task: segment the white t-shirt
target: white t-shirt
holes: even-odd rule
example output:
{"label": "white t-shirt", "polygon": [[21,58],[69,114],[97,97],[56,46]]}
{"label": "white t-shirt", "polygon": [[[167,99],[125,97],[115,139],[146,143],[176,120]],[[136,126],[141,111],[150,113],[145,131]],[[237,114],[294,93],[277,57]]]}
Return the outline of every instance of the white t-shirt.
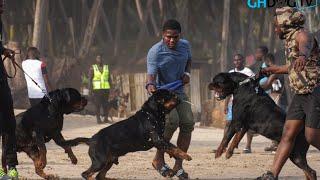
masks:
{"label": "white t-shirt", "polygon": [[[36,82],[37,82],[40,87],[46,91],[48,91],[46,89],[44,80],[42,72],[42,68],[44,64],[42,61],[34,59],[27,59],[22,62],[22,67],[25,72]],[[27,86],[28,94],[29,98],[41,98],[45,95],[39,87],[26,75],[25,74],[26,83],[27,81]]]}
{"label": "white t-shirt", "polygon": [[[238,72],[244,74],[248,76],[253,76],[255,75],[251,69],[246,67],[245,67],[241,70],[240,71],[235,68],[230,70],[229,73],[236,72]],[[233,98],[232,94],[231,97],[228,103],[229,106],[233,105],[232,104]]]}

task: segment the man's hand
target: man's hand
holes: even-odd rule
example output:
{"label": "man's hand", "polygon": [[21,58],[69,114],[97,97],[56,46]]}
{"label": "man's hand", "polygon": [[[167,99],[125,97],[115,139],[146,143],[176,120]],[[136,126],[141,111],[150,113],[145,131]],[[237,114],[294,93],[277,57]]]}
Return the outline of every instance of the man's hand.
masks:
{"label": "man's hand", "polygon": [[272,74],[273,74],[273,68],[271,67],[265,67],[267,68],[262,68],[260,71],[260,75],[264,75],[268,76]]}
{"label": "man's hand", "polygon": [[149,84],[148,83],[147,88],[148,93],[152,94],[153,93],[156,91],[156,86],[153,84]]}
{"label": "man's hand", "polygon": [[304,56],[299,56],[294,62],[294,68],[296,72],[301,72],[304,68],[306,64],[306,57]]}
{"label": "man's hand", "polygon": [[190,76],[189,76],[186,74],[185,73],[182,77],[182,80],[184,85],[190,83]]}
{"label": "man's hand", "polygon": [[4,56],[10,58],[14,58],[15,52],[14,51],[10,49],[4,48],[3,53]]}

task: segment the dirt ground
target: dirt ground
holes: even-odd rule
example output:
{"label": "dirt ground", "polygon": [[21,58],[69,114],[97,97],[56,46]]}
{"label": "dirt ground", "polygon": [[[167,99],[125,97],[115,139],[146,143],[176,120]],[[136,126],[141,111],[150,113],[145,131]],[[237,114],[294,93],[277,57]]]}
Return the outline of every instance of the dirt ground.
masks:
{"label": "dirt ground", "polygon": [[[190,175],[191,179],[252,179],[260,175],[270,168],[274,155],[275,154],[263,152],[264,147],[270,144],[269,140],[259,135],[253,139],[252,154],[242,154],[241,151],[244,146],[245,140],[241,143],[239,148],[231,159],[227,160],[223,157],[219,159],[214,159],[214,155],[211,151],[218,146],[223,134],[223,130],[214,128],[202,128],[196,127],[193,133],[192,142],[188,153],[194,158],[189,162],[185,162],[184,168]],[[88,147],[83,145],[73,148],[73,150],[78,159],[78,165],[72,165],[64,151],[52,142],[48,142],[47,147],[48,151],[47,156],[48,160],[48,164],[45,170],[47,173],[56,174],[62,179],[81,179],[80,173],[90,166],[90,160],[87,154]],[[151,162],[155,153],[155,148],[145,152],[130,153],[119,159],[119,165],[114,165],[108,173],[110,178],[133,179],[164,179],[151,167]],[[63,134],[66,139],[68,139],[80,136],[89,137],[95,133],[100,129],[110,124],[96,125],[94,116],[72,114],[65,117]],[[40,179],[35,173],[32,161],[27,157],[25,153],[19,153],[18,156],[20,165],[18,167],[19,172],[22,177],[29,179]],[[303,172],[296,167],[289,161],[285,166],[281,174],[281,179],[304,179]],[[308,158],[310,166],[320,173],[320,156],[318,151],[313,148],[309,150]],[[174,161],[167,156],[166,158],[169,165],[173,166]],[[177,133],[173,137],[172,142],[176,145]]]}

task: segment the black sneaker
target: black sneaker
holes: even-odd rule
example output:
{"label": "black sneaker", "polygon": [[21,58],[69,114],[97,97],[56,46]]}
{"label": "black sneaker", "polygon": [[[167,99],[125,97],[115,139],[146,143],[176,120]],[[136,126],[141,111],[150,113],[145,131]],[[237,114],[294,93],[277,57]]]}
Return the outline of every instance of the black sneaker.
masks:
{"label": "black sneaker", "polygon": [[255,179],[258,180],[278,180],[278,178],[274,177],[273,173],[269,171],[268,171],[261,176]]}
{"label": "black sneaker", "polygon": [[272,143],[274,144],[272,144],[268,147],[267,147],[263,150],[267,152],[272,152],[277,150],[278,144]]}

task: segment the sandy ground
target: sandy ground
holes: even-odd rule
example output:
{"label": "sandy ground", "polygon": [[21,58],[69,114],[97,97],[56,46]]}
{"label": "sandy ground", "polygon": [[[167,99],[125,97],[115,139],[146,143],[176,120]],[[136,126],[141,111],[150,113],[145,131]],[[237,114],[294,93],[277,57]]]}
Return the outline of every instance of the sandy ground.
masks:
{"label": "sandy ground", "polygon": [[[253,141],[253,154],[241,154],[241,151],[244,146],[245,141],[241,142],[240,149],[236,151],[234,155],[231,159],[227,160],[223,157],[219,159],[214,159],[214,154],[210,152],[217,147],[222,137],[223,130],[214,128],[202,128],[196,127],[193,133],[192,142],[188,153],[194,158],[191,162],[186,162],[184,167],[192,179],[252,179],[260,175],[270,168],[274,155],[263,151],[264,147],[270,144],[269,140],[261,136],[255,137]],[[78,165],[72,165],[64,151],[52,142],[47,143],[48,154],[47,152],[48,163],[45,172],[58,175],[62,179],[81,179],[80,174],[90,166],[90,160],[87,154],[88,147],[83,145],[73,148],[73,150],[78,159]],[[133,179],[164,179],[151,167],[151,162],[155,153],[155,148],[145,152],[130,153],[119,159],[119,165],[114,165],[108,173],[110,178]],[[65,117],[63,134],[66,139],[82,136],[89,137],[95,133],[100,129],[110,124],[96,125],[94,116],[85,116],[72,114]],[[20,164],[18,167],[19,172],[22,177],[30,179],[40,179],[35,173],[32,161],[27,157],[25,153],[19,153],[18,156]],[[303,172],[296,167],[289,161],[285,166],[281,174],[281,179],[304,179]],[[320,156],[318,151],[311,147],[308,156],[309,163],[315,170],[320,171]],[[173,166],[174,161],[167,156],[167,161],[169,165]],[[173,137],[172,142],[176,145],[177,133]]]}

